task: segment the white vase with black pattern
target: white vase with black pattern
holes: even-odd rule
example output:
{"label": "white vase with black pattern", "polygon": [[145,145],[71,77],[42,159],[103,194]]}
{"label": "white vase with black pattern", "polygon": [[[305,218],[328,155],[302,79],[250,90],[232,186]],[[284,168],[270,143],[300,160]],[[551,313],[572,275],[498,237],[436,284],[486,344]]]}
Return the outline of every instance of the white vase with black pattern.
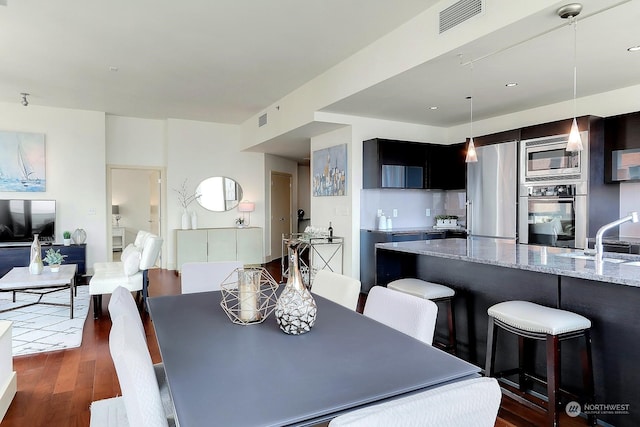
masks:
{"label": "white vase with black pattern", "polygon": [[275,311],[276,320],[281,330],[287,334],[296,335],[303,334],[310,331],[315,323],[317,313],[317,309],[315,301],[311,293],[305,286],[303,282],[299,266],[299,256],[298,249],[301,243],[299,240],[290,240],[288,244],[289,258],[289,275],[286,286],[277,300]]}

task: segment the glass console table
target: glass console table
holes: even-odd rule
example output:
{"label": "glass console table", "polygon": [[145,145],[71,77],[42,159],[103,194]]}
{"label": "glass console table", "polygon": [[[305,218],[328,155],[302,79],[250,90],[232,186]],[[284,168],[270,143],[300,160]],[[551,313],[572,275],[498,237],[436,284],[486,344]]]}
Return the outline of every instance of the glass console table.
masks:
{"label": "glass console table", "polygon": [[301,241],[302,245],[299,250],[300,270],[305,284],[309,289],[318,270],[326,269],[341,274],[343,267],[343,248],[344,238],[336,236],[330,238],[327,236],[311,236],[305,233],[285,233],[282,237],[282,246],[281,269],[283,280],[289,277],[289,268],[288,245],[289,240],[297,239]]}

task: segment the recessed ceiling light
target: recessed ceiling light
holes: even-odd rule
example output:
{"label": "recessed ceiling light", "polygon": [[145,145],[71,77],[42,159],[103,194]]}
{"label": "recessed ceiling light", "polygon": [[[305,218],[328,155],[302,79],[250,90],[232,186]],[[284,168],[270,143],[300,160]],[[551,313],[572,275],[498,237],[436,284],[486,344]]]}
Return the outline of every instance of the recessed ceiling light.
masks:
{"label": "recessed ceiling light", "polygon": [[436,110],[439,108],[436,106],[430,106],[429,109],[432,110]]}
{"label": "recessed ceiling light", "polygon": [[114,66],[109,66],[109,71],[113,72],[117,72],[119,69],[118,67]]}
{"label": "recessed ceiling light", "polygon": [[628,48],[627,50],[630,52],[636,52],[640,51],[640,45],[636,46],[633,46]]}
{"label": "recessed ceiling light", "polygon": [[513,82],[505,84],[506,87],[514,87],[518,86],[518,83]]}

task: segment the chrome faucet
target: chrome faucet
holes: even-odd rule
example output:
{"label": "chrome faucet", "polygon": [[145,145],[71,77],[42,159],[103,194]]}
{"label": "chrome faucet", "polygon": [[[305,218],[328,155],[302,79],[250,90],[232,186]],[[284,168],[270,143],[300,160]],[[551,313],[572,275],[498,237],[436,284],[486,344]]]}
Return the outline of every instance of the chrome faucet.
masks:
{"label": "chrome faucet", "polygon": [[638,212],[631,212],[630,214],[624,217],[612,222],[604,225],[596,232],[595,249],[596,253],[595,254],[596,269],[598,274],[602,274],[603,252],[603,245],[602,241],[604,233],[609,230],[624,223],[629,222],[637,223],[639,220]]}

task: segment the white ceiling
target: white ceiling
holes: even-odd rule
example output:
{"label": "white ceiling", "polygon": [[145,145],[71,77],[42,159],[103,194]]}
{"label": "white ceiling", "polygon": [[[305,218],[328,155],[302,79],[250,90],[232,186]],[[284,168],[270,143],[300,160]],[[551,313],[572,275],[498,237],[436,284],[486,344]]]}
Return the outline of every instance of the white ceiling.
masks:
{"label": "white ceiling", "polygon": [[[457,50],[376,85],[327,107],[325,111],[448,127],[469,122],[470,105],[466,97],[473,95],[473,112],[475,121],[573,99],[573,61],[574,32],[569,22],[558,17],[555,8],[529,17],[523,21],[479,39]],[[640,52],[630,53],[626,48],[640,45],[640,32],[636,27],[640,19],[640,0],[582,0],[583,10],[578,18],[576,43],[577,75],[577,98],[620,88],[640,84]],[[504,85],[517,81],[518,86],[509,88]],[[437,106],[438,110],[430,110],[429,106]]]}
{"label": "white ceiling", "polygon": [[[241,123],[282,97],[434,4],[436,0],[213,0],[8,0],[8,6],[0,8],[0,102],[19,102],[21,92],[28,92],[31,104],[101,111],[116,115],[163,119],[169,117],[227,123]],[[118,72],[110,71],[110,67],[118,67]]]}
{"label": "white ceiling", "polygon": [[[20,92],[30,92],[29,101],[34,105],[102,111],[116,115],[162,119],[167,117],[227,123],[240,123],[434,4],[437,0],[187,0],[177,1],[155,0],[8,0],[8,6],[0,6],[0,101],[20,103]],[[551,9],[496,32],[327,107],[325,111],[448,127],[469,121],[469,104],[465,97],[474,94],[474,119],[484,119],[572,98],[573,31]],[[640,83],[640,52],[630,53],[625,49],[640,44],[640,33],[635,26],[640,20],[640,0],[585,0],[578,26],[578,97]],[[289,151],[286,144],[264,144],[264,151],[296,158],[308,156],[308,142],[301,150],[299,140],[306,136],[303,130],[282,139],[298,145]],[[505,82],[519,82],[516,88],[505,88]],[[472,77],[469,65],[462,66],[461,62],[474,61]],[[515,41],[530,39],[511,48]]]}

